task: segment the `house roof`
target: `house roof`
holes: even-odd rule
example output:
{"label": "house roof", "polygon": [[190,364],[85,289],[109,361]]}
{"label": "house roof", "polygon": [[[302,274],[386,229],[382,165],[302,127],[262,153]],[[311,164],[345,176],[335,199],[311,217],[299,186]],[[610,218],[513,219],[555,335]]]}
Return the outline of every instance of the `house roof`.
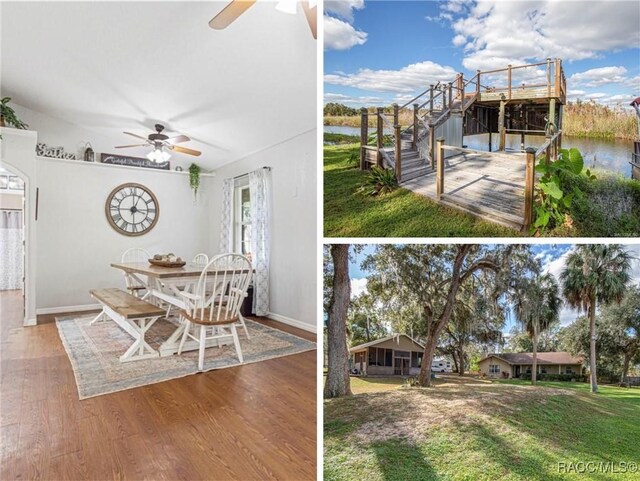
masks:
{"label": "house roof", "polygon": [[352,347],[349,350],[349,352],[354,352],[362,350],[367,348],[393,339],[399,337],[405,337],[418,346],[422,349],[424,349],[423,345],[409,336],[405,334],[394,334],[389,336]]}
{"label": "house roof", "polygon": [[[580,364],[583,362],[583,358],[579,356],[573,356],[567,352],[539,352],[537,355],[537,364],[558,364]],[[532,364],[533,360],[533,353],[492,353],[480,360],[483,361],[491,357],[496,357],[510,364]]]}

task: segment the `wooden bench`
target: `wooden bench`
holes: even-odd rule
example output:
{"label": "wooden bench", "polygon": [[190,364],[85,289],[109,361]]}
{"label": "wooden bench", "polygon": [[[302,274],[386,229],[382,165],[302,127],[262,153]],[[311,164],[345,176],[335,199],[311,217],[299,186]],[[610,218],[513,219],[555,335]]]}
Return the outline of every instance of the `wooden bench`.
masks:
{"label": "wooden bench", "polygon": [[148,330],[165,312],[164,310],[117,288],[91,289],[90,295],[101,304],[104,313],[135,339],[130,347],[120,358],[121,362],[159,357],[159,353],[148,344],[145,339],[145,334]]}

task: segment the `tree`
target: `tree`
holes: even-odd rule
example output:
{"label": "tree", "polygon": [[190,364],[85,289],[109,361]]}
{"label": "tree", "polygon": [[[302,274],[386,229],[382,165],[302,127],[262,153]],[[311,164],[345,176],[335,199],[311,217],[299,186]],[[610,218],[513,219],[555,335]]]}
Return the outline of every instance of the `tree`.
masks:
{"label": "tree", "polygon": [[[332,293],[328,305],[327,339],[328,351],[328,368],[327,377],[324,389],[324,398],[331,398],[351,395],[349,371],[346,322],[350,300],[349,255],[349,244],[331,244],[330,249],[332,264]],[[325,271],[329,270],[325,266]]]}
{"label": "tree", "polygon": [[598,304],[607,304],[621,301],[628,282],[631,256],[622,246],[614,244],[598,244],[594,245],[579,245],[568,255],[565,267],[561,274],[561,279],[563,286],[563,294],[568,304],[573,307],[587,312],[590,326],[590,348],[589,352],[591,387],[591,393],[597,393],[596,350],[596,311]]}
{"label": "tree", "polygon": [[545,331],[559,321],[559,314],[562,302],[559,296],[558,283],[552,274],[547,273],[527,279],[520,283],[514,294],[514,311],[518,321],[531,339],[533,358],[531,383],[535,385],[537,381],[537,352],[540,333]]}
{"label": "tree", "polygon": [[386,336],[388,332],[382,320],[379,307],[376,305],[374,297],[367,293],[364,293],[352,300],[350,308],[349,323],[350,340],[352,346],[368,342]]}
{"label": "tree", "polygon": [[632,286],[627,289],[620,303],[604,306],[601,311],[601,325],[598,326],[599,331],[605,329],[616,342],[617,350],[622,357],[622,366],[620,378],[620,383],[625,382],[629,370],[629,366],[638,356],[640,352],[640,286]]}
{"label": "tree", "polygon": [[514,253],[528,251],[528,247],[521,245],[451,245],[437,244],[429,245],[380,245],[374,254],[368,257],[363,266],[373,273],[368,279],[372,288],[376,288],[383,300],[409,303],[414,301],[418,306],[424,330],[425,346],[418,382],[424,386],[431,386],[431,364],[441,334],[450,321],[456,304],[460,288],[480,273],[485,272],[493,287],[489,299],[496,304],[511,278],[511,268],[515,266],[514,259],[521,258]]}

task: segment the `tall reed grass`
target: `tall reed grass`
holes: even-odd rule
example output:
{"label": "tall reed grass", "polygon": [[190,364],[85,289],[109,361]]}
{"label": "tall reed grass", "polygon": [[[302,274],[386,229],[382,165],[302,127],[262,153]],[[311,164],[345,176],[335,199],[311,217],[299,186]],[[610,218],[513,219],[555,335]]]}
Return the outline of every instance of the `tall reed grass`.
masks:
{"label": "tall reed grass", "polygon": [[635,139],[637,135],[637,119],[634,111],[620,107],[611,107],[593,102],[578,102],[574,103],[570,102],[563,109],[563,133],[569,136],[611,139],[617,138],[622,139]]}

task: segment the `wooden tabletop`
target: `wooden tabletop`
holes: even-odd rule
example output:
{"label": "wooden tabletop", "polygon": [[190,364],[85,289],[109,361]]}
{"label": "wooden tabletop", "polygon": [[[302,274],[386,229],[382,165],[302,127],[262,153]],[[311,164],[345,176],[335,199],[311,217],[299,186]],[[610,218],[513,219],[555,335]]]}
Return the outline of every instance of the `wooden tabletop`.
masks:
{"label": "wooden tabletop", "polygon": [[[129,273],[144,275],[154,278],[162,279],[184,277],[199,277],[203,270],[203,266],[191,263],[187,263],[184,267],[163,267],[149,264],[148,262],[131,262],[129,263],[112,263],[111,266]],[[211,268],[208,272],[223,272],[219,269]]]}

